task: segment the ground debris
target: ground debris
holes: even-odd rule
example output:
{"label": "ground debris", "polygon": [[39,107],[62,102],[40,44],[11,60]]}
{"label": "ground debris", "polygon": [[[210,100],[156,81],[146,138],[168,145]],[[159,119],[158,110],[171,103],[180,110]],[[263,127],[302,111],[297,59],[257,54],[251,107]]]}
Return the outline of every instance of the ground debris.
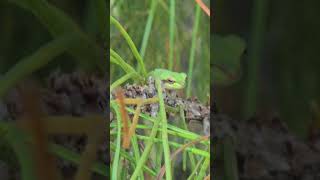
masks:
{"label": "ground debris", "polygon": [[[213,132],[212,137],[218,142],[222,142],[225,136],[230,136],[234,139],[235,145],[235,149],[237,156],[239,176],[240,180],[258,179],[269,180],[287,180],[300,179],[298,180],[320,179],[320,151],[314,148],[314,143],[310,143],[310,141],[304,141],[290,133],[284,123],[277,118],[273,119],[267,123],[260,123],[256,118],[248,121],[236,121],[223,114],[213,114],[212,123]],[[215,168],[223,167],[222,152],[218,150],[216,157],[218,158],[214,163]],[[221,176],[214,179],[221,179]],[[220,149],[219,144],[216,148]],[[320,141],[320,137],[318,137],[318,142]]]}
{"label": "ground debris", "polygon": [[[166,105],[179,110],[178,108],[180,105],[184,108],[185,118],[188,124],[190,129],[200,134],[204,134],[208,135],[210,132],[210,106],[207,106],[201,103],[198,99],[194,98],[188,99],[184,99],[179,96],[177,91],[171,90],[163,90],[164,101]],[[131,84],[127,84],[123,87],[125,96],[127,98],[143,98],[143,99],[156,97],[157,93],[156,88],[154,84],[154,80],[150,77],[147,84],[145,85]],[[154,104],[148,104],[143,106],[141,110],[142,113],[150,115],[152,117],[156,117],[159,110],[158,102]],[[114,116],[112,112],[110,112],[111,121],[113,120]],[[115,97],[114,92],[112,92],[110,96]],[[128,106],[134,108],[136,106]]]}
{"label": "ground debris", "polygon": [[[47,116],[63,116],[61,115],[82,117],[95,114],[100,115],[106,115],[106,109],[108,104],[106,91],[107,87],[107,83],[106,78],[96,74],[89,74],[79,71],[71,73],[65,73],[58,71],[54,71],[47,79],[47,83],[45,87],[40,88],[40,94],[33,94],[36,96],[40,96],[41,102],[41,107]],[[20,97],[18,92],[19,86],[18,87],[10,91],[4,99],[2,103],[5,104],[6,108],[2,108],[0,103],[1,110],[0,115],[10,121],[14,121],[20,118],[23,111],[22,109]],[[52,141],[80,154],[84,149],[87,140],[86,136],[82,135],[75,136],[73,135],[50,135],[49,138]],[[77,169],[73,163],[64,160],[58,159],[57,164],[64,174],[71,177]],[[107,165],[108,160],[107,150],[109,142],[104,141],[98,148],[98,154],[97,159]],[[103,179],[101,176],[94,179]],[[106,119],[106,128],[107,126],[107,118]],[[6,114],[4,110],[8,111]]]}

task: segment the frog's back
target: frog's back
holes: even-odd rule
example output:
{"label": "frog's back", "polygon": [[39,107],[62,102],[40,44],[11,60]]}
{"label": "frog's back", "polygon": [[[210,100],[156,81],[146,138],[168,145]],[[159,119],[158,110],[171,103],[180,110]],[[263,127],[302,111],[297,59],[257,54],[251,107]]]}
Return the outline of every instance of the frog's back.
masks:
{"label": "frog's back", "polygon": [[150,71],[150,75],[154,77],[157,76],[161,76],[163,74],[170,73],[172,72],[166,69],[158,68],[156,69],[154,69],[151,73]]}

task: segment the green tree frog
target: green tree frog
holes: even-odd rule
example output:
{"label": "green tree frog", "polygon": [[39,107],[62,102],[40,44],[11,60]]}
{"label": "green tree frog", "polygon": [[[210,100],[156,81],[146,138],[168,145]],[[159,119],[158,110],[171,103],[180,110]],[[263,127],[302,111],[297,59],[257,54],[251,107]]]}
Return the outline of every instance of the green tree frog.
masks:
{"label": "green tree frog", "polygon": [[188,76],[184,73],[182,73],[174,72],[169,70],[163,69],[156,69],[148,74],[151,76],[155,79],[159,79],[162,83],[162,88],[171,90],[182,89],[185,87],[186,77]]}

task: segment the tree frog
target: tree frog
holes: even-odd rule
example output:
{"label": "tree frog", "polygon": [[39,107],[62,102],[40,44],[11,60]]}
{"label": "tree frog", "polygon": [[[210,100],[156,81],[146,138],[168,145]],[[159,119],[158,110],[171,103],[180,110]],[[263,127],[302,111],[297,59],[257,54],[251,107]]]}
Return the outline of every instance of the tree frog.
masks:
{"label": "tree frog", "polygon": [[163,69],[156,69],[148,74],[151,76],[155,79],[157,79],[161,80],[162,84],[162,88],[172,90],[183,89],[185,86],[186,79],[187,75],[185,73],[181,73],[175,72],[169,70]]}

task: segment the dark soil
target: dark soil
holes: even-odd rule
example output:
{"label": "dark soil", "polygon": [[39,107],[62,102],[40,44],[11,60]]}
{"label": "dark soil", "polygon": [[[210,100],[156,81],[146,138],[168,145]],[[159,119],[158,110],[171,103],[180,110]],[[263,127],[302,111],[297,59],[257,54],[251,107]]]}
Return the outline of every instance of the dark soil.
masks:
{"label": "dark soil", "polygon": [[[41,102],[41,108],[46,115],[53,116],[71,115],[77,117],[82,117],[93,114],[106,115],[107,106],[106,87],[106,78],[95,74],[89,74],[78,72],[67,74],[56,71],[49,76],[47,80],[47,84],[43,87],[38,86],[40,94],[34,94],[34,96],[40,96]],[[19,119],[23,113],[23,109],[21,99],[19,92],[24,88],[18,85],[18,87],[10,91],[2,103],[0,101],[0,119],[7,121],[15,121]],[[80,154],[83,150],[86,144],[86,136],[54,135],[49,138],[51,142],[54,142]],[[19,179],[19,167],[12,166],[8,161],[0,160],[0,180],[11,179]],[[67,161],[57,158],[58,166],[65,177],[70,178],[75,174],[77,166]],[[98,160],[104,164],[108,163],[107,142],[103,140],[103,144],[100,145],[98,149]],[[92,179],[101,180],[107,178],[94,173]],[[108,124],[106,117],[106,128]]]}
{"label": "dark soil", "polygon": [[226,137],[232,137],[234,145],[237,162],[232,162],[236,165],[238,172],[238,176],[240,180],[320,180],[320,130],[313,131],[308,139],[304,140],[300,139],[288,131],[286,125],[278,118],[274,118],[270,120],[262,120],[258,118],[253,118],[247,121],[238,121],[223,114],[215,113],[212,117],[212,137],[215,145],[214,150],[217,154],[213,163],[213,169],[215,180],[219,180],[224,179],[226,170],[223,154],[223,142]]}

